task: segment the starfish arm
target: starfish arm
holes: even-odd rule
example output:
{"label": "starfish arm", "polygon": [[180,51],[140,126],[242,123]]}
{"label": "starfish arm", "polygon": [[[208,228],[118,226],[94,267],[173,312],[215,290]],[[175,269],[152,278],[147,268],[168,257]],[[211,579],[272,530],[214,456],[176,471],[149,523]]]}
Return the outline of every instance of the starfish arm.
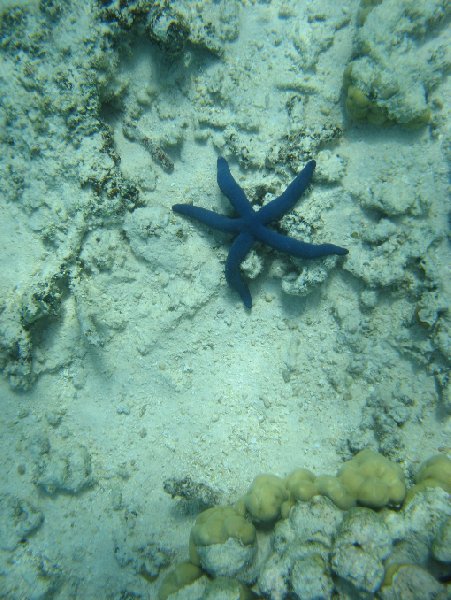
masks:
{"label": "starfish arm", "polygon": [[238,292],[246,308],[252,309],[252,298],[248,287],[241,275],[240,265],[250,250],[255,240],[251,234],[246,232],[242,232],[234,240],[230,248],[225,267],[225,274],[227,282],[232,288]]}
{"label": "starfish arm", "polygon": [[220,156],[217,161],[217,183],[222,192],[228,199],[238,214],[243,216],[254,212],[250,203],[246,196],[244,191],[235,180],[231,174],[227,161]]}
{"label": "starfish arm", "polygon": [[186,204],[176,204],[171,208],[174,212],[197,220],[211,227],[221,231],[230,232],[238,232],[241,227],[241,219],[236,219],[228,217],[224,215],[218,214],[213,211],[204,208]]}
{"label": "starfish arm", "polygon": [[279,219],[293,208],[310,183],[316,164],[315,160],[310,160],[281,195],[264,206],[258,212],[258,220],[265,225],[271,222]]}
{"label": "starfish arm", "polygon": [[344,255],[348,254],[348,250],[344,248],[331,244],[310,244],[297,239],[286,236],[272,230],[262,225],[256,233],[256,238],[260,241],[268,245],[281,252],[284,252],[293,256],[304,258],[314,258],[326,256],[334,254],[337,255]]}

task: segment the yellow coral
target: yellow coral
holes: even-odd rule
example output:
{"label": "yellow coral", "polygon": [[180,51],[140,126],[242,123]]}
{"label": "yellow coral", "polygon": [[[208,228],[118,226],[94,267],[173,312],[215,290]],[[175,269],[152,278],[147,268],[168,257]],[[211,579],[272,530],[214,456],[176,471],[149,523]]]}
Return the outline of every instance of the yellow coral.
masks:
{"label": "yellow coral", "polygon": [[280,518],[282,503],[288,499],[288,492],[284,480],[274,475],[264,474],[256,477],[244,499],[245,506],[253,521],[257,523],[270,523]]}
{"label": "yellow coral", "polygon": [[440,487],[448,493],[451,493],[451,460],[444,454],[439,454],[430,458],[422,464],[415,478],[416,485],[411,488],[408,493],[407,501],[411,500],[415,493],[423,491],[428,488],[436,487]]}
{"label": "yellow coral", "polygon": [[349,493],[341,482],[337,477],[326,475],[322,475],[317,478],[317,485],[320,493],[330,499],[337,506],[342,510],[346,510],[356,505],[356,498]]}
{"label": "yellow coral", "polygon": [[416,477],[416,482],[426,484],[424,485],[434,487],[438,486],[445,490],[446,492],[451,493],[451,461],[445,454],[439,454],[432,457],[423,463]]}
{"label": "yellow coral", "polygon": [[369,449],[365,449],[359,453],[339,470],[337,477],[347,493],[362,505],[374,508],[379,508],[390,504],[399,505],[404,501],[406,491],[403,472],[400,467],[383,456]]}
{"label": "yellow coral", "polygon": [[187,585],[192,583],[202,575],[202,570],[188,561],[186,561],[179,564],[171,571],[166,575],[159,590],[158,596],[159,600],[165,600],[172,594],[178,591]]}
{"label": "yellow coral", "polygon": [[202,512],[197,518],[191,532],[189,546],[189,553],[191,562],[196,565],[200,566],[200,562],[197,550],[197,546],[205,546],[224,543],[230,538],[234,538],[244,545],[250,545],[254,543],[256,538],[256,532],[254,526],[242,516],[231,506],[223,507],[218,506],[210,508]]}
{"label": "yellow coral", "polygon": [[303,501],[308,501],[315,495],[319,493],[317,488],[315,475],[310,470],[300,468],[296,470],[289,475],[286,480],[286,486],[290,496],[296,501],[302,500]]}

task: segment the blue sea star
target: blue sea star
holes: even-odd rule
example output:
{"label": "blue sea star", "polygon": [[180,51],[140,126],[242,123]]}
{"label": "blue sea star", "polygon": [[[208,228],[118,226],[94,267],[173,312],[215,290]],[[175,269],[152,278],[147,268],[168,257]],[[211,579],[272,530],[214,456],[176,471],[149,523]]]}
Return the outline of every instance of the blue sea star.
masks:
{"label": "blue sea star", "polygon": [[240,265],[257,240],[279,251],[298,257],[310,259],[334,254],[343,255],[349,253],[347,249],[331,244],[310,244],[281,234],[266,226],[276,221],[293,208],[298,200],[310,183],[316,164],[314,160],[309,161],[281,195],[258,210],[254,210],[245,193],[232,176],[227,161],[219,156],[217,163],[217,182],[220,189],[229,200],[238,215],[235,219],[204,208],[186,204],[175,204],[172,208],[175,213],[190,217],[218,230],[237,234],[231,246],[225,265],[225,274],[228,284],[238,292],[246,308],[252,309],[252,299],[249,289],[240,272]]}

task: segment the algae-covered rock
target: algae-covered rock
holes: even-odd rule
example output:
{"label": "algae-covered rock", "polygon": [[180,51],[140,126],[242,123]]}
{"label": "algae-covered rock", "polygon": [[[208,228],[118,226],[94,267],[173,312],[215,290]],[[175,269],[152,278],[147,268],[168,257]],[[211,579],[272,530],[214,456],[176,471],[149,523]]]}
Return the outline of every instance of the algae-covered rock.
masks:
{"label": "algae-covered rock", "polygon": [[311,554],[294,562],[291,572],[290,577],[291,588],[300,600],[317,600],[330,598],[334,589],[334,584],[328,568],[327,562],[320,556],[315,554]]}
{"label": "algae-covered rock", "polygon": [[0,550],[13,551],[21,542],[25,542],[29,536],[35,531],[40,528],[44,520],[44,516],[41,511],[27,501],[11,494],[3,493],[0,496]]}
{"label": "algae-covered rock", "polygon": [[176,56],[182,52],[190,34],[189,24],[178,10],[168,2],[156,2],[151,6],[146,16],[146,30],[150,38],[163,48],[169,55]]}
{"label": "algae-covered rock", "polygon": [[379,2],[363,2],[360,21],[362,25],[356,36],[353,59],[344,72],[345,103],[348,113],[353,119],[377,124],[397,123],[416,128],[430,122],[431,108],[428,98],[431,92],[448,70],[451,62],[446,38],[440,35],[443,23],[450,10],[449,5],[445,0],[433,0],[429,2],[413,2],[409,0],[383,0]]}
{"label": "algae-covered rock", "polygon": [[448,597],[446,591],[445,586],[441,585],[434,577],[423,568],[416,565],[408,564],[402,564],[397,566],[389,572],[379,593],[379,597],[383,600],[397,600],[401,599],[418,600],[444,600]]}
{"label": "algae-covered rock", "polygon": [[245,569],[251,565],[256,554],[256,545],[243,545],[236,539],[230,538],[223,543],[196,547],[196,553],[203,570],[209,574],[215,577],[221,576],[226,577],[238,577]]}
{"label": "algae-covered rock", "polygon": [[241,583],[231,578],[223,577],[220,577],[208,582],[202,600],[251,600],[255,597],[249,589]]}
{"label": "algae-covered rock", "polygon": [[279,552],[289,546],[291,541],[296,540],[302,544],[315,545],[315,553],[318,553],[318,548],[323,547],[326,556],[332,546],[337,529],[343,518],[343,511],[338,508],[334,503],[327,498],[319,496],[306,503],[300,503],[296,505],[290,513],[289,517],[286,521],[278,523],[275,529],[274,538],[274,546]]}
{"label": "algae-covered rock", "polygon": [[327,498],[316,496],[311,501],[298,503],[291,510],[287,519],[277,522],[272,536],[271,547],[273,551],[262,563],[259,569],[258,590],[268,598],[289,597],[289,593],[297,593],[295,597],[305,600],[316,598],[329,598],[334,588],[329,561],[337,528],[343,517],[343,512]]}
{"label": "algae-covered rock", "polygon": [[121,568],[129,568],[136,574],[151,582],[155,580],[163,569],[169,566],[172,554],[171,551],[160,544],[153,541],[137,541],[128,535],[115,537],[114,553],[114,557]]}
{"label": "algae-covered rock", "polygon": [[[451,505],[448,494],[439,487],[434,487],[415,494],[403,507],[402,511],[394,513],[388,510],[381,511],[381,515],[390,531],[392,539],[396,540],[389,557],[385,561],[386,570],[394,565],[407,564],[414,564],[430,571],[432,564],[431,557],[437,558],[434,553],[435,546],[440,553],[444,549],[441,543],[441,535],[447,531],[442,529],[451,517]],[[433,568],[435,576],[446,576],[446,563],[435,562]]]}
{"label": "algae-covered rock", "polygon": [[41,490],[50,495],[62,493],[75,495],[90,487],[94,484],[94,478],[92,474],[91,457],[86,447],[80,444],[75,444],[70,447],[51,449],[49,454],[44,456],[43,460],[38,464],[35,482]]}
{"label": "algae-covered rock", "polygon": [[380,586],[384,578],[384,560],[390,553],[392,542],[389,529],[380,517],[372,510],[365,508],[354,508],[347,512],[338,530],[332,558],[332,567],[336,574],[360,591],[374,593]]}
{"label": "algae-covered rock", "polygon": [[309,269],[303,269],[299,274],[295,273],[290,273],[285,276],[282,281],[282,288],[285,293],[301,297],[307,296],[317,287],[327,279],[331,266],[334,266],[336,262],[336,257],[327,257],[323,262],[316,264],[309,265]]}
{"label": "algae-covered rock", "polygon": [[257,583],[258,591],[262,594],[264,598],[284,598],[288,597],[290,585],[289,582],[289,577],[291,569],[291,560],[289,556],[285,555],[280,556],[276,553],[270,556],[261,567]]}
{"label": "algae-covered rock", "polygon": [[2,599],[14,600],[18,599],[37,600],[52,599],[60,595],[62,586],[68,583],[68,579],[59,563],[44,553],[33,549],[31,544],[20,544],[13,554],[1,553],[1,572],[0,595]]}
{"label": "algae-covered rock", "polygon": [[451,563],[451,517],[448,517],[442,524],[434,540],[432,547],[432,552],[435,559],[441,562],[446,562]]}

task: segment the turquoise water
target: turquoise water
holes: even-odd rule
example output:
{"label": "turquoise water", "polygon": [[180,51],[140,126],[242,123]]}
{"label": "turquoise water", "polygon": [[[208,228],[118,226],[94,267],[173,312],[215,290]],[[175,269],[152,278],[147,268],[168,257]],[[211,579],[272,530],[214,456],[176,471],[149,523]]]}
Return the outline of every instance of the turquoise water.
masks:
{"label": "turquoise water", "polygon": [[[0,363],[1,371],[0,598],[158,598],[168,597],[168,576],[182,561],[180,591],[169,598],[279,598],[406,598],[408,585],[439,599],[449,593],[449,455],[450,451],[448,177],[449,149],[449,7],[442,1],[383,0],[372,2],[225,1],[140,3],[0,0],[0,287]],[[217,184],[216,158],[226,157],[232,174],[256,210],[281,194],[310,159],[317,162],[312,182],[295,206],[272,226],[280,234],[313,244],[331,243],[349,250],[348,255],[303,260],[257,244],[243,260],[240,271],[253,297],[253,309],[246,309],[236,291],[227,285],[224,268],[233,237],[173,213],[173,204],[191,204],[233,217],[232,206]],[[343,465],[367,448],[386,458],[367,467],[376,480],[357,493],[340,475]],[[404,492],[420,480],[437,488],[404,503]],[[286,476],[300,468],[310,470],[308,493]],[[204,530],[194,520],[206,508],[217,507],[214,524]],[[249,487],[259,474],[271,475],[260,490]]]}

